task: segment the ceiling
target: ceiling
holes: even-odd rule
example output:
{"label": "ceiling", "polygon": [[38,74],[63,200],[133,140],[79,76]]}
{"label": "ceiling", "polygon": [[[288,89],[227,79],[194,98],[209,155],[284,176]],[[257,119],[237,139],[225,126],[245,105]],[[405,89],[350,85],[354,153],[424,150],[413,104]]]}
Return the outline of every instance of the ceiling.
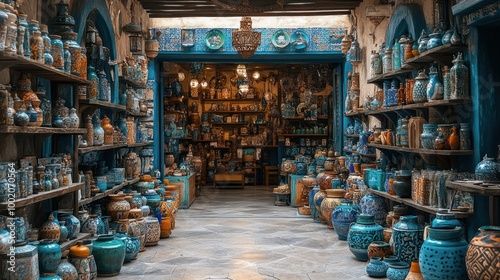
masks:
{"label": "ceiling", "polygon": [[192,17],[230,17],[234,16],[238,17],[243,16],[308,16],[345,15],[358,6],[362,0],[139,0],[143,7],[149,14],[150,18],[169,18]]}

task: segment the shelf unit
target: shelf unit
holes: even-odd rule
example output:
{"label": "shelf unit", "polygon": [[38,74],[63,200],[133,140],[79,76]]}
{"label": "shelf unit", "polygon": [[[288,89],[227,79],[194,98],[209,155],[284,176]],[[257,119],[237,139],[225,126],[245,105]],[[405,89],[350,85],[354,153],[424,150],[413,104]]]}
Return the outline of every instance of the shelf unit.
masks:
{"label": "shelf unit", "polygon": [[[40,193],[31,195],[25,198],[16,199],[14,203],[16,209],[30,205],[36,203],[50,199],[66,194],[78,191],[84,187],[84,183],[77,183],[67,186],[60,187],[49,191],[45,191]],[[3,201],[0,205],[0,210],[8,210],[8,203]]]}
{"label": "shelf unit", "polygon": [[376,154],[364,154],[354,150],[344,149],[344,152],[358,155],[363,157],[376,158]]}
{"label": "shelf unit", "polygon": [[[440,209],[433,207],[419,204],[415,202],[410,198],[400,198],[399,196],[395,195],[391,195],[385,192],[380,191],[367,188],[368,192],[372,193],[377,195],[388,199],[395,202],[401,203],[424,212],[432,214],[436,214]],[[460,218],[467,218],[471,217],[474,213],[470,211],[468,212],[452,211],[455,215],[455,217]]]}
{"label": "shelf unit", "polygon": [[119,76],[119,82],[123,84],[126,84],[134,88],[139,89],[146,89],[147,87],[147,85],[143,83],[140,83],[122,76]]}
{"label": "shelf unit", "polygon": [[401,105],[389,107],[382,108],[375,110],[371,111],[367,111],[363,114],[370,115],[376,115],[391,112],[403,111],[408,110],[418,110],[436,107],[444,107],[470,104],[472,99],[454,99],[452,100],[438,100],[427,102],[410,104],[406,105]]}
{"label": "shelf unit", "polygon": [[391,146],[379,144],[369,143],[368,146],[373,147],[378,149],[396,151],[400,152],[413,153],[433,155],[452,156],[456,156],[473,155],[475,151],[471,150],[445,150],[423,149],[417,149],[402,147],[395,146]]}
{"label": "shelf unit", "polygon": [[496,183],[495,184],[483,183],[477,183],[465,181],[446,181],[446,187],[457,190],[481,195],[492,196],[500,196],[500,184]]}
{"label": "shelf unit", "polygon": [[7,134],[73,134],[77,135],[86,133],[86,129],[78,128],[64,128],[42,127],[34,127],[26,126],[22,127],[18,126],[12,126],[0,125],[0,133]]}
{"label": "shelf unit", "polygon": [[119,191],[124,187],[130,185],[132,185],[138,182],[139,182],[140,178],[136,178],[136,179],[124,181],[124,182],[120,184],[113,187],[114,188],[109,189],[102,193],[98,193],[94,196],[89,198],[83,199],[78,202],[78,205],[81,206],[89,204],[95,201],[106,197]]}

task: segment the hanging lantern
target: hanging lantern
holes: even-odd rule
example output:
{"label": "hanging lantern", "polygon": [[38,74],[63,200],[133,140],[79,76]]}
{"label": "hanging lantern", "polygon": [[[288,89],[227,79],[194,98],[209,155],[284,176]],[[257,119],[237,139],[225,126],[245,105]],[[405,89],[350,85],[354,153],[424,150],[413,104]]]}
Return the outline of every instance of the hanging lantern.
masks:
{"label": "hanging lantern", "polygon": [[241,78],[245,78],[247,75],[247,73],[245,65],[241,64],[237,66],[236,71],[237,75],[241,80]]}
{"label": "hanging lantern", "polygon": [[261,33],[256,31],[252,31],[252,22],[251,17],[242,17],[242,19],[240,22],[240,29],[232,32],[232,45],[242,57],[246,59],[252,56],[258,47],[261,43]]}
{"label": "hanging lantern", "polygon": [[208,80],[207,82],[206,77],[203,77],[200,83],[201,88],[203,89],[207,89],[208,87]]}
{"label": "hanging lantern", "polygon": [[158,56],[159,48],[159,43],[157,39],[161,35],[161,31],[157,30],[155,33],[155,36],[153,36],[153,33],[151,28],[149,28],[148,31],[148,35],[145,41],[145,49],[146,55],[148,59],[153,60]]}
{"label": "hanging lantern", "polygon": [[193,89],[198,87],[199,83],[199,81],[195,78],[197,77],[195,77],[191,79],[190,83],[190,87]]}
{"label": "hanging lantern", "polygon": [[350,63],[354,66],[356,66],[360,64],[361,62],[361,50],[359,44],[356,39],[354,39],[348,52],[348,55]]}

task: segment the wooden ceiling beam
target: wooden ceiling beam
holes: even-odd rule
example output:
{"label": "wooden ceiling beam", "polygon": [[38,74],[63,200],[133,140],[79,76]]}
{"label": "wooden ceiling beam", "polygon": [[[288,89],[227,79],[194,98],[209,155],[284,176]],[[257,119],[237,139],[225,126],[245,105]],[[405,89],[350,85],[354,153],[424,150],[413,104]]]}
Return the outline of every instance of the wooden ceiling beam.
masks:
{"label": "wooden ceiling beam", "polygon": [[[216,16],[221,17],[236,17],[243,16],[243,14],[213,13],[190,13],[168,12],[162,12],[157,10],[149,12],[149,18],[171,18],[194,17],[212,17]],[[281,13],[280,16],[326,16],[341,15],[345,15],[351,12],[347,10],[338,10],[336,11],[324,11],[304,13],[299,14],[295,13]],[[257,17],[258,16],[277,16],[274,14],[263,14],[255,13],[257,14],[247,13],[246,12],[245,16]]]}

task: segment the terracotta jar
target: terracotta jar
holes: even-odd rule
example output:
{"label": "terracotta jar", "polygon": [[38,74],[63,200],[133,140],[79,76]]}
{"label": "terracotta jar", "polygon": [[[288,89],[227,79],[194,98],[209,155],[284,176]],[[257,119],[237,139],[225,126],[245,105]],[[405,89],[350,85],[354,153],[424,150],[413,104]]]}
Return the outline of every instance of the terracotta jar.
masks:
{"label": "terracotta jar", "polygon": [[146,235],[145,246],[153,246],[157,245],[160,238],[161,229],[160,228],[160,224],[157,218],[155,217],[147,217],[144,219],[146,222],[147,228]]}
{"label": "terracotta jar", "polygon": [[59,225],[55,220],[53,215],[52,212],[49,216],[47,221],[41,226],[39,231],[40,233],[40,239],[51,239],[57,241],[55,242],[59,242],[60,236],[60,229]]}
{"label": "terracotta jar", "polygon": [[373,241],[368,247],[367,252],[369,260],[370,259],[374,257],[385,258],[385,256],[392,255],[392,250],[390,244],[385,242],[386,241]]}
{"label": "terracotta jar", "polygon": [[114,129],[110,122],[110,119],[105,115],[102,119],[102,123],[101,125],[104,130],[104,144],[107,145],[112,145],[113,143],[113,133]]}
{"label": "terracotta jar", "polygon": [[[500,226],[484,226],[479,229],[479,233],[471,240],[466,254],[465,261],[468,276],[471,280],[488,279],[495,279],[498,275],[498,262],[500,254]],[[493,269],[495,262],[497,265],[497,269]]]}
{"label": "terracotta jar", "polygon": [[410,268],[410,271],[407,276],[405,280],[424,280],[424,279],[421,273],[419,263],[418,261],[412,261]]}
{"label": "terracotta jar", "polygon": [[172,228],[171,229],[172,224],[171,217],[169,216],[165,216],[161,218],[160,231],[160,238],[167,238],[170,236]]}
{"label": "terracotta jar", "polygon": [[321,214],[326,221],[329,228],[333,229],[332,218],[332,213],[335,209],[338,205],[339,206],[344,197],[345,193],[345,189],[326,189],[325,192],[326,192],[326,196],[322,201],[320,206],[321,212]]}
{"label": "terracotta jar", "polygon": [[452,132],[448,138],[448,146],[449,146],[451,150],[458,150],[460,147],[460,141],[456,126],[452,126],[451,130]]}
{"label": "terracotta jar", "polygon": [[109,214],[112,218],[113,220],[117,221],[121,219],[128,219],[128,217],[130,209],[130,205],[125,199],[125,194],[110,194],[109,196],[111,200],[108,204],[107,206],[107,210]]}

